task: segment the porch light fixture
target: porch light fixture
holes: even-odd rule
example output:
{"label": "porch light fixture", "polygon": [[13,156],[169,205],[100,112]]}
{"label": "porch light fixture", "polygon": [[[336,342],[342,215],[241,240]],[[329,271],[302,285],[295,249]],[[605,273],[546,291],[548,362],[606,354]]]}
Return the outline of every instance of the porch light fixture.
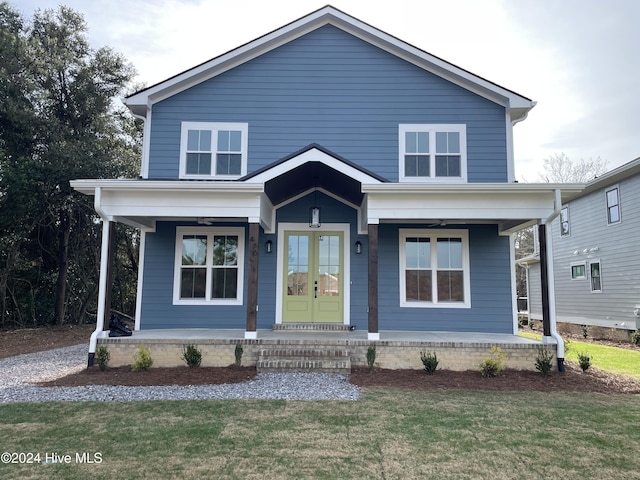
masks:
{"label": "porch light fixture", "polygon": [[357,254],[361,254],[362,252],[362,244],[360,241],[356,241],[355,244],[355,253]]}
{"label": "porch light fixture", "polygon": [[266,253],[271,253],[272,251],[272,240],[267,240],[265,244],[265,249]]}
{"label": "porch light fixture", "polygon": [[310,207],[310,212],[309,227],[314,228],[320,228],[321,224],[320,219],[320,207]]}

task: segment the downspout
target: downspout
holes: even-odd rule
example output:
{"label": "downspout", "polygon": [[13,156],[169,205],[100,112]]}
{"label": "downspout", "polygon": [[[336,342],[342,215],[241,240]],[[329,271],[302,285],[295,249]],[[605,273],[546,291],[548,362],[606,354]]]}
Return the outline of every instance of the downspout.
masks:
{"label": "downspout", "polygon": [[99,290],[98,299],[96,328],[90,338],[88,358],[88,368],[94,365],[97,342],[97,338],[104,330],[104,324],[107,278],[107,265],[109,253],[109,246],[110,230],[112,227],[112,223],[105,214],[100,205],[102,193],[101,187],[95,187],[94,208],[102,220],[103,225],[102,232],[101,257],[101,262],[99,278]]}
{"label": "downspout", "polygon": [[[552,237],[547,233],[545,236],[545,243],[547,254],[547,269],[548,283],[549,309],[550,331],[550,336],[556,340],[557,348],[556,358],[559,372],[565,372],[564,361],[565,350],[564,347],[564,341],[557,331],[555,293],[555,283],[553,263]],[[546,225],[548,225],[560,214],[562,206],[561,195],[560,189],[555,189],[554,194],[554,210],[550,216],[542,222]],[[547,337],[543,335],[543,344],[547,343]]]}

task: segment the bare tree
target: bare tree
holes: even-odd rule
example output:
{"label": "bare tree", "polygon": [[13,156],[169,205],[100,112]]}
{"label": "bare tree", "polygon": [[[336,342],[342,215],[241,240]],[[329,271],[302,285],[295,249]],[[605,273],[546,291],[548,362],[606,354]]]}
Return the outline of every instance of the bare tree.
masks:
{"label": "bare tree", "polygon": [[558,154],[554,154],[543,160],[544,173],[539,174],[539,181],[546,183],[585,183],[603,174],[607,171],[607,162],[599,157],[586,160],[582,159],[578,162],[574,162],[562,152]]}

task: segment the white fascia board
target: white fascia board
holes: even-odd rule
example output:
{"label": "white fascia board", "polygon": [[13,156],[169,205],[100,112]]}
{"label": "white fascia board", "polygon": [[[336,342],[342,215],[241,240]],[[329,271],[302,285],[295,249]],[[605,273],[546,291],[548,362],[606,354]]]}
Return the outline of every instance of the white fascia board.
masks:
{"label": "white fascia board", "polygon": [[129,223],[125,219],[138,223],[140,227],[149,228],[154,227],[154,219],[165,218],[221,217],[259,219],[263,210],[264,190],[263,185],[227,182],[153,181],[119,180],[73,180],[70,185],[76,190],[89,195],[96,195],[96,208],[102,215]]}
{"label": "white fascia board", "polygon": [[118,179],[79,179],[70,181],[70,184],[75,190],[88,195],[93,195],[96,188],[103,188],[111,190],[126,191],[134,190],[139,191],[152,191],[156,190],[164,192],[177,191],[235,192],[249,192],[258,194],[264,192],[264,186],[256,183],[238,182],[208,181],[152,180]]}
{"label": "white fascia board", "polygon": [[430,54],[399,39],[329,6],[327,6],[261,37],[127,98],[124,103],[136,114],[144,115],[152,104],[162,100],[218,75],[327,24],[331,24],[386,51],[479,95],[503,106],[508,110],[518,111],[516,117],[525,116],[528,111],[535,106],[535,102]]}
{"label": "white fascia board", "polygon": [[550,185],[514,184],[477,184],[455,185],[381,184],[379,185],[362,185],[362,191],[367,194],[367,217],[378,220],[385,219],[410,220],[429,219],[456,220],[488,220],[495,219],[495,221],[547,218],[555,208],[555,193],[557,189]]}

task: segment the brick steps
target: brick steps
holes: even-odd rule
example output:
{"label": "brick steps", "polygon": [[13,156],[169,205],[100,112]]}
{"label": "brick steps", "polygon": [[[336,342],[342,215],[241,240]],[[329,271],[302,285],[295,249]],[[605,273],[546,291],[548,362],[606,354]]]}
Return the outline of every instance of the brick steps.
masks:
{"label": "brick steps", "polygon": [[347,374],[351,372],[351,360],[349,350],[318,346],[312,347],[302,345],[265,349],[261,350],[256,366],[257,371],[262,373],[289,372],[313,372]]}
{"label": "brick steps", "polygon": [[297,331],[312,331],[316,332],[329,331],[349,331],[351,326],[338,323],[282,323],[280,324],[275,324],[271,327],[273,331],[290,331],[294,332]]}

